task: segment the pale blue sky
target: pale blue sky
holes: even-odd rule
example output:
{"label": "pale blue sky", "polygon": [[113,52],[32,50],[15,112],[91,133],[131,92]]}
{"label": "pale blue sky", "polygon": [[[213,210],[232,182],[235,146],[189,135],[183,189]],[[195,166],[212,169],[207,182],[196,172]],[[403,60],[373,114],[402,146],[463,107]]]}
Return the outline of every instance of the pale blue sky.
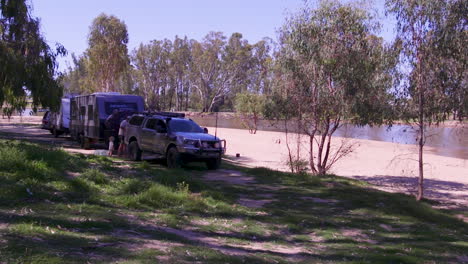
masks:
{"label": "pale blue sky", "polygon": [[[283,23],[288,14],[297,10],[303,5],[303,0],[233,0],[229,1],[217,0],[125,0],[32,0],[33,8],[32,14],[40,18],[42,25],[42,30],[52,47],[56,41],[60,43],[71,53],[80,54],[87,48],[87,39],[90,24],[95,17],[102,13],[116,16],[127,24],[129,35],[129,52],[142,43],[146,43],[152,40],[167,38],[172,40],[175,35],[186,36],[200,41],[209,31],[222,31],[227,36],[239,31],[251,44],[265,37],[277,39],[277,30]],[[383,19],[384,27],[381,34],[387,41],[393,37],[393,22],[388,19]],[[383,0],[375,0],[375,6],[383,15]],[[64,59],[60,59],[60,69],[64,69]]]}

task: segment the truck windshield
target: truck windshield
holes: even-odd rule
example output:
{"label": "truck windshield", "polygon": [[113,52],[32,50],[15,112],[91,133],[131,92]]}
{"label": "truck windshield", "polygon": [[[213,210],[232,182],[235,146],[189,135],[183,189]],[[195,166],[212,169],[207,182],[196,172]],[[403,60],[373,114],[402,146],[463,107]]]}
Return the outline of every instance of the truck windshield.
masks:
{"label": "truck windshield", "polygon": [[168,123],[169,127],[172,132],[186,132],[199,133],[203,133],[203,129],[197,124],[194,122],[189,120],[177,119],[171,119]]}

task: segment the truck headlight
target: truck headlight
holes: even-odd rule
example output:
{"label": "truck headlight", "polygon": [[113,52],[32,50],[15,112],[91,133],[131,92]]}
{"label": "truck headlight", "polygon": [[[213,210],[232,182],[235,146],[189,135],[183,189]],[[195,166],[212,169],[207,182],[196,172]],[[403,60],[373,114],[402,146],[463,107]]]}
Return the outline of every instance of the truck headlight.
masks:
{"label": "truck headlight", "polygon": [[222,145],[218,142],[217,142],[214,144],[214,148],[220,148],[221,146]]}
{"label": "truck headlight", "polygon": [[184,144],[189,145],[198,146],[198,140],[186,139],[184,140]]}

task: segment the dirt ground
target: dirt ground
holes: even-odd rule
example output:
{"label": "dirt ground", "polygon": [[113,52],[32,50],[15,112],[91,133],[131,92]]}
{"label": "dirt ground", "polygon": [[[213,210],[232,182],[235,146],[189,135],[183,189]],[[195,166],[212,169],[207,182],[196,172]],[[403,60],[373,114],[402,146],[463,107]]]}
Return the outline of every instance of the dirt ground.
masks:
{"label": "dirt ground", "polygon": [[[352,153],[335,164],[331,172],[341,176],[349,177],[367,181],[379,189],[392,192],[400,192],[414,195],[416,188],[418,171],[417,166],[417,150],[415,145],[407,145],[376,141],[356,139],[351,140],[337,137],[333,141],[338,144],[345,139],[355,146]],[[281,132],[259,131],[255,134],[251,134],[246,130],[218,128],[216,132],[219,137],[227,140],[227,157],[237,163],[252,167],[265,167],[288,172],[287,160],[288,158],[285,135]],[[441,207],[462,210],[468,210],[468,160],[441,156],[430,153],[432,148],[427,147],[425,157],[425,197],[442,202]],[[47,131],[27,124],[40,124],[40,117],[15,117],[11,120],[0,119],[0,132],[4,132],[3,137],[43,142],[60,145],[67,151],[88,154],[98,154],[101,150],[84,150],[79,148],[77,144],[68,138],[61,137],[55,138]],[[306,143],[304,147],[305,151],[301,155],[305,158],[309,157]],[[214,134],[216,128],[209,128],[210,133]],[[240,158],[235,158],[236,154],[240,154]]]}

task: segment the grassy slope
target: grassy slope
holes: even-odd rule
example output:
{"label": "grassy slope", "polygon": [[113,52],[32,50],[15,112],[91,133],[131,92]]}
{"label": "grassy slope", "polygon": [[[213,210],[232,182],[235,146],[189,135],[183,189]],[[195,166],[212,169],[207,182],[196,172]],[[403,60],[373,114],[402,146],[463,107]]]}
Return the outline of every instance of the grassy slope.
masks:
{"label": "grassy slope", "polygon": [[[468,251],[468,225],[441,211],[434,210],[424,203],[416,203],[413,198],[404,195],[385,193],[369,189],[361,182],[334,176],[323,177],[299,176],[260,168],[250,169],[227,164],[223,168],[238,171],[254,178],[256,183],[245,185],[236,185],[219,182],[205,182],[200,179],[206,172],[204,167],[195,165],[183,170],[168,170],[161,166],[147,163],[123,163],[115,159],[95,156],[74,155],[47,146],[11,141],[0,140],[0,260],[9,263],[80,263],[93,262],[153,263],[157,260],[169,263],[178,263],[200,261],[204,263],[217,263],[348,262],[392,263],[449,262],[461,262]],[[262,208],[247,208],[236,203],[239,198],[271,201]],[[177,233],[184,229],[191,237]]]}

